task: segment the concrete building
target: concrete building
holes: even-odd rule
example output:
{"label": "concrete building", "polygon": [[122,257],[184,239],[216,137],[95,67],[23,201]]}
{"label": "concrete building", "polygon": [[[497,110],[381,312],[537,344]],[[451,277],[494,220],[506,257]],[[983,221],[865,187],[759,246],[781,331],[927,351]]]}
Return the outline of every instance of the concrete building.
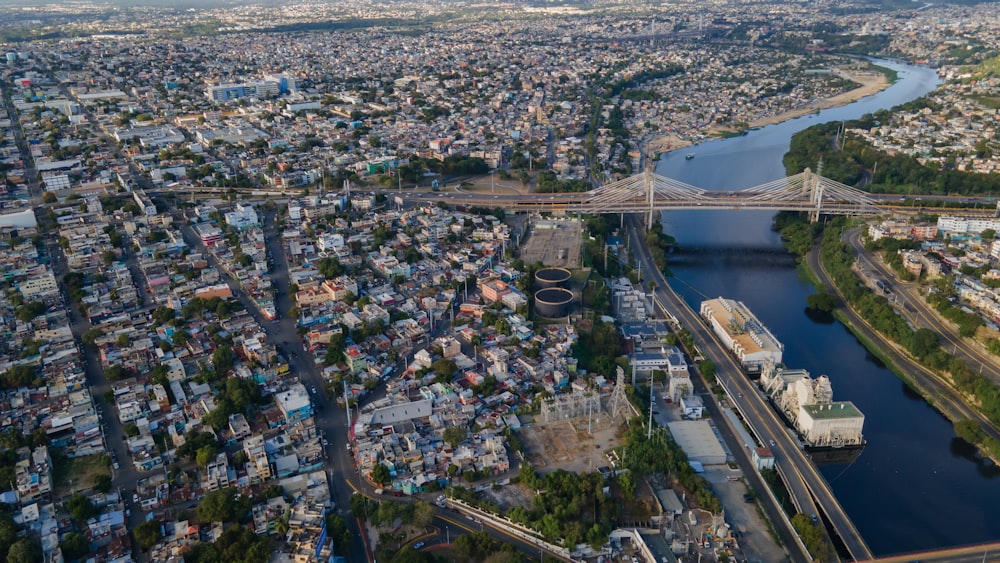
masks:
{"label": "concrete building", "polygon": [[698,462],[704,465],[720,465],[726,463],[727,456],[708,421],[679,421],[666,424],[673,438],[687,455],[689,461]]}
{"label": "concrete building", "polygon": [[231,226],[235,227],[239,229],[244,229],[260,225],[259,217],[253,205],[238,203],[233,211],[228,212],[224,215],[226,223]]}
{"label": "concrete building", "polygon": [[827,404],[801,405],[799,411],[798,427],[805,439],[812,445],[856,445],[862,443],[864,416],[852,402],[832,402]]}
{"label": "concrete building", "polygon": [[300,383],[296,383],[287,390],[276,394],[275,399],[278,407],[284,416],[287,424],[289,424],[312,416],[312,405],[307,391],[304,385]]}
{"label": "concrete building", "polygon": [[216,102],[223,102],[246,97],[252,97],[261,98],[278,96],[281,92],[281,84],[276,81],[264,80],[266,81],[249,82],[245,83],[229,83],[209,86],[206,91],[207,98],[211,101]]}

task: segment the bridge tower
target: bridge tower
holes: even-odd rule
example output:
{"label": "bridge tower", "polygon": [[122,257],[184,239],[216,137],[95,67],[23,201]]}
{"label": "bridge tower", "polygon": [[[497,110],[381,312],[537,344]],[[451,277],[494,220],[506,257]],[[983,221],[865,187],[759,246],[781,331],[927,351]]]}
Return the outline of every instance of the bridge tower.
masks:
{"label": "bridge tower", "polygon": [[823,186],[821,182],[821,177],[817,174],[814,175],[808,167],[803,172],[803,187],[810,195],[810,202],[813,207],[809,212],[809,216],[810,222],[818,222],[822,210],[823,196]]}
{"label": "bridge tower", "polygon": [[643,172],[643,188],[646,201],[646,226],[647,230],[652,229],[654,221],[654,186],[652,166],[647,165]]}

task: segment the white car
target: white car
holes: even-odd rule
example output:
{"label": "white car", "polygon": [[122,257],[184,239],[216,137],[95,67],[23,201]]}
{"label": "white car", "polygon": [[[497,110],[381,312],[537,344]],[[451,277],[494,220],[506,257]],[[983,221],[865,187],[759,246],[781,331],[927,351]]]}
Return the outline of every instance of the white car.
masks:
{"label": "white car", "polygon": [[139,499],[138,495],[134,493],[133,496],[133,503],[139,503]]}

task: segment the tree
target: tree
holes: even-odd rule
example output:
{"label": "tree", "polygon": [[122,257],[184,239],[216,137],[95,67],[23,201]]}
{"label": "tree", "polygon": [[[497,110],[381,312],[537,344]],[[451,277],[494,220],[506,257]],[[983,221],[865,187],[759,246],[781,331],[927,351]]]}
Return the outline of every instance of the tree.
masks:
{"label": "tree", "polygon": [[97,509],[88,498],[76,492],[66,503],[66,506],[73,518],[79,522],[84,522],[97,513]]}
{"label": "tree", "polygon": [[997,232],[993,229],[984,229],[980,234],[981,239],[985,241],[995,239]]}
{"label": "tree", "polygon": [[377,464],[370,473],[371,480],[375,483],[383,486],[389,484],[392,480],[390,471],[384,464]]}
{"label": "tree", "polygon": [[198,449],[195,458],[197,464],[201,467],[205,467],[216,458],[216,449],[212,446],[204,446]]}
{"label": "tree", "polygon": [[435,511],[433,505],[424,501],[418,500],[413,505],[413,511],[411,524],[415,527],[423,529],[429,527],[432,523],[435,516]]}
{"label": "tree", "polygon": [[23,538],[12,544],[8,551],[7,558],[7,563],[41,563],[43,560],[43,556],[40,543],[37,539],[31,538]]}
{"label": "tree", "polygon": [[97,338],[101,337],[103,333],[100,329],[92,327],[87,329],[82,335],[81,338],[84,344],[90,345],[94,344]]}
{"label": "tree", "polygon": [[74,532],[69,532],[59,544],[61,550],[64,558],[69,561],[80,559],[90,551],[89,542],[86,537],[81,534]]}
{"label": "tree", "polygon": [[831,312],[836,308],[838,301],[836,297],[822,290],[821,292],[809,295],[806,300],[807,307],[811,309],[826,312]]}
{"label": "tree", "polygon": [[235,520],[240,513],[238,504],[235,497],[236,492],[235,488],[230,487],[228,488],[212,491],[205,495],[199,504],[196,510],[196,514],[199,520],[203,522],[228,521]]}
{"label": "tree", "polygon": [[[345,520],[341,517],[333,513],[328,513],[326,517],[327,529],[329,539],[333,542],[333,548],[335,552],[345,556],[348,552],[353,538]],[[353,495],[357,497],[362,495]]]}
{"label": "tree", "polygon": [[467,429],[463,426],[450,426],[443,431],[443,440],[454,448],[458,446],[467,436]]}
{"label": "tree", "polygon": [[452,359],[442,358],[433,362],[431,366],[432,371],[437,375],[437,379],[447,382],[451,380],[457,370],[457,365]]}
{"label": "tree", "polygon": [[104,474],[98,474],[94,479],[93,489],[101,493],[106,493],[110,491],[112,487],[112,480],[110,475]]}
{"label": "tree", "polygon": [[136,527],[133,532],[136,540],[144,549],[148,549],[158,543],[162,537],[160,521],[153,519],[142,522]]}
{"label": "tree", "polygon": [[52,192],[46,192],[42,197],[42,203],[54,203],[58,201],[56,194]]}

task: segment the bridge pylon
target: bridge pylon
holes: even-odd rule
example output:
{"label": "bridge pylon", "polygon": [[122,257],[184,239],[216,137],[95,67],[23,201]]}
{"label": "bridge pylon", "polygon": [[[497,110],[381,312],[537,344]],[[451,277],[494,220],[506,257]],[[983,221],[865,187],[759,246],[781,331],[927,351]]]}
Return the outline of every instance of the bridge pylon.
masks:
{"label": "bridge pylon", "polygon": [[821,181],[822,177],[817,174],[814,175],[808,167],[803,172],[803,185],[809,194],[811,204],[812,208],[809,212],[809,216],[810,222],[817,223],[822,212],[823,196],[823,186]]}
{"label": "bridge pylon", "polygon": [[643,172],[643,188],[646,201],[646,226],[647,230],[652,229],[654,221],[654,198],[655,192],[653,172],[650,166],[647,166]]}

